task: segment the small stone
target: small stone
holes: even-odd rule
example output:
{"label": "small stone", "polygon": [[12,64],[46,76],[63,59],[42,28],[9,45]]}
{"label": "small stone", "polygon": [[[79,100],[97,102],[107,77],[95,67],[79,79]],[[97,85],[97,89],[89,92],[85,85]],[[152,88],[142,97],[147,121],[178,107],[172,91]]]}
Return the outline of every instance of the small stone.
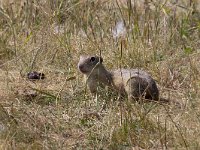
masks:
{"label": "small stone", "polygon": [[30,71],[27,75],[28,79],[33,80],[35,80],[44,79],[45,77],[44,73],[39,73],[35,71],[31,72]]}

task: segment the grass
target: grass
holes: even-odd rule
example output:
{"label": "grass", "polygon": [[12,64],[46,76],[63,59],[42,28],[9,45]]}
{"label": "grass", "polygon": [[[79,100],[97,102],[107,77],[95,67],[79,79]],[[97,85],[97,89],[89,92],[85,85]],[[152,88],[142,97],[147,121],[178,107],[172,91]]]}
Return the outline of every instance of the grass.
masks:
{"label": "grass", "polygon": [[[169,0],[163,1],[137,1],[134,5],[130,0],[108,1],[104,0],[92,1],[83,0],[65,1],[61,0],[57,1],[19,1],[12,2],[4,1],[0,2],[0,36],[0,85],[0,149],[7,149],[189,149],[200,149],[200,143],[200,108],[200,77],[200,54],[200,21],[199,14],[200,3],[196,0],[173,2]],[[110,69],[122,67],[127,68],[143,68],[151,74],[158,84],[161,96],[180,103],[182,107],[172,104],[161,105],[156,103],[147,103],[143,104],[131,103],[127,101],[119,102],[115,93],[109,92],[104,89],[95,101],[86,89],[82,76],[77,69],[80,54],[101,54],[104,59],[104,64]],[[45,73],[46,79],[39,81],[29,81],[26,77],[28,72],[34,70]],[[119,22],[123,23],[126,29],[124,35],[113,38],[113,32]],[[100,111],[104,103],[106,108]]]}

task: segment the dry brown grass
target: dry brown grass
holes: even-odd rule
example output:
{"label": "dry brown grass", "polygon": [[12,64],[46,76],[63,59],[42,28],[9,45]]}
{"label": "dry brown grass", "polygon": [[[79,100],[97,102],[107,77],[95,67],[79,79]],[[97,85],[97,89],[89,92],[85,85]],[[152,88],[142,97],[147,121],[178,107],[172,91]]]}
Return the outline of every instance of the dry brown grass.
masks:
{"label": "dry brown grass", "polygon": [[[198,0],[178,1],[176,5],[169,0],[160,2],[154,1],[147,3],[138,0],[136,5],[130,5],[130,1],[108,1],[104,0],[94,1],[78,0],[70,1],[54,0],[46,1],[42,0],[29,2],[25,1],[6,1],[2,0],[0,4],[0,37],[0,99],[0,149],[200,149],[200,122],[199,118],[200,110],[200,68],[200,40],[199,36],[200,26],[199,10],[200,6]],[[110,93],[103,89],[96,102],[85,89],[82,76],[77,70],[77,63],[79,59],[79,55],[84,53],[91,54],[99,54],[103,56],[105,65],[110,69],[122,67],[127,68],[143,68],[152,74],[159,86],[161,97],[181,103],[181,108],[174,104],[167,104],[147,103],[143,104],[131,103],[127,101],[119,102],[115,93]],[[112,31],[119,20],[124,20],[127,30],[127,34],[114,40]],[[46,79],[38,81],[29,81],[26,77],[27,73],[34,70],[45,73]],[[106,103],[106,110],[100,111],[103,104]]]}

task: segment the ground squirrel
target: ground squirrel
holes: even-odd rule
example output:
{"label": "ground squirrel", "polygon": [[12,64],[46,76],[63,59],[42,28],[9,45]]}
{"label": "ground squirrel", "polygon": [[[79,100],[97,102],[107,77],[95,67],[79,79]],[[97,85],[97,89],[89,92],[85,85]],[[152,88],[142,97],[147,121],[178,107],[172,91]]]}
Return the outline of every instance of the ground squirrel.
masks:
{"label": "ground squirrel", "polygon": [[96,94],[98,85],[101,84],[111,87],[111,88],[116,90],[122,95],[127,94],[129,99],[134,99],[138,100],[143,95],[146,99],[159,100],[159,92],[156,84],[154,80],[147,72],[137,69],[120,69],[112,71],[108,71],[104,66],[102,57],[94,56],[89,56],[81,55],[80,58],[78,65],[78,69],[79,69],[81,73],[83,73],[86,79],[86,82],[92,94]]}

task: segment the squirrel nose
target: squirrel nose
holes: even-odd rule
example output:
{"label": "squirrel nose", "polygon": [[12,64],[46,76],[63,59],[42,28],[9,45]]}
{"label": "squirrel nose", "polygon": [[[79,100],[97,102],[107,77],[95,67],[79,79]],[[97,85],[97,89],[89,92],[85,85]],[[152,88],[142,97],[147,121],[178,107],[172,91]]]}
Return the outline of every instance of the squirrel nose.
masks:
{"label": "squirrel nose", "polygon": [[83,70],[84,66],[82,65],[78,65],[79,70]]}

